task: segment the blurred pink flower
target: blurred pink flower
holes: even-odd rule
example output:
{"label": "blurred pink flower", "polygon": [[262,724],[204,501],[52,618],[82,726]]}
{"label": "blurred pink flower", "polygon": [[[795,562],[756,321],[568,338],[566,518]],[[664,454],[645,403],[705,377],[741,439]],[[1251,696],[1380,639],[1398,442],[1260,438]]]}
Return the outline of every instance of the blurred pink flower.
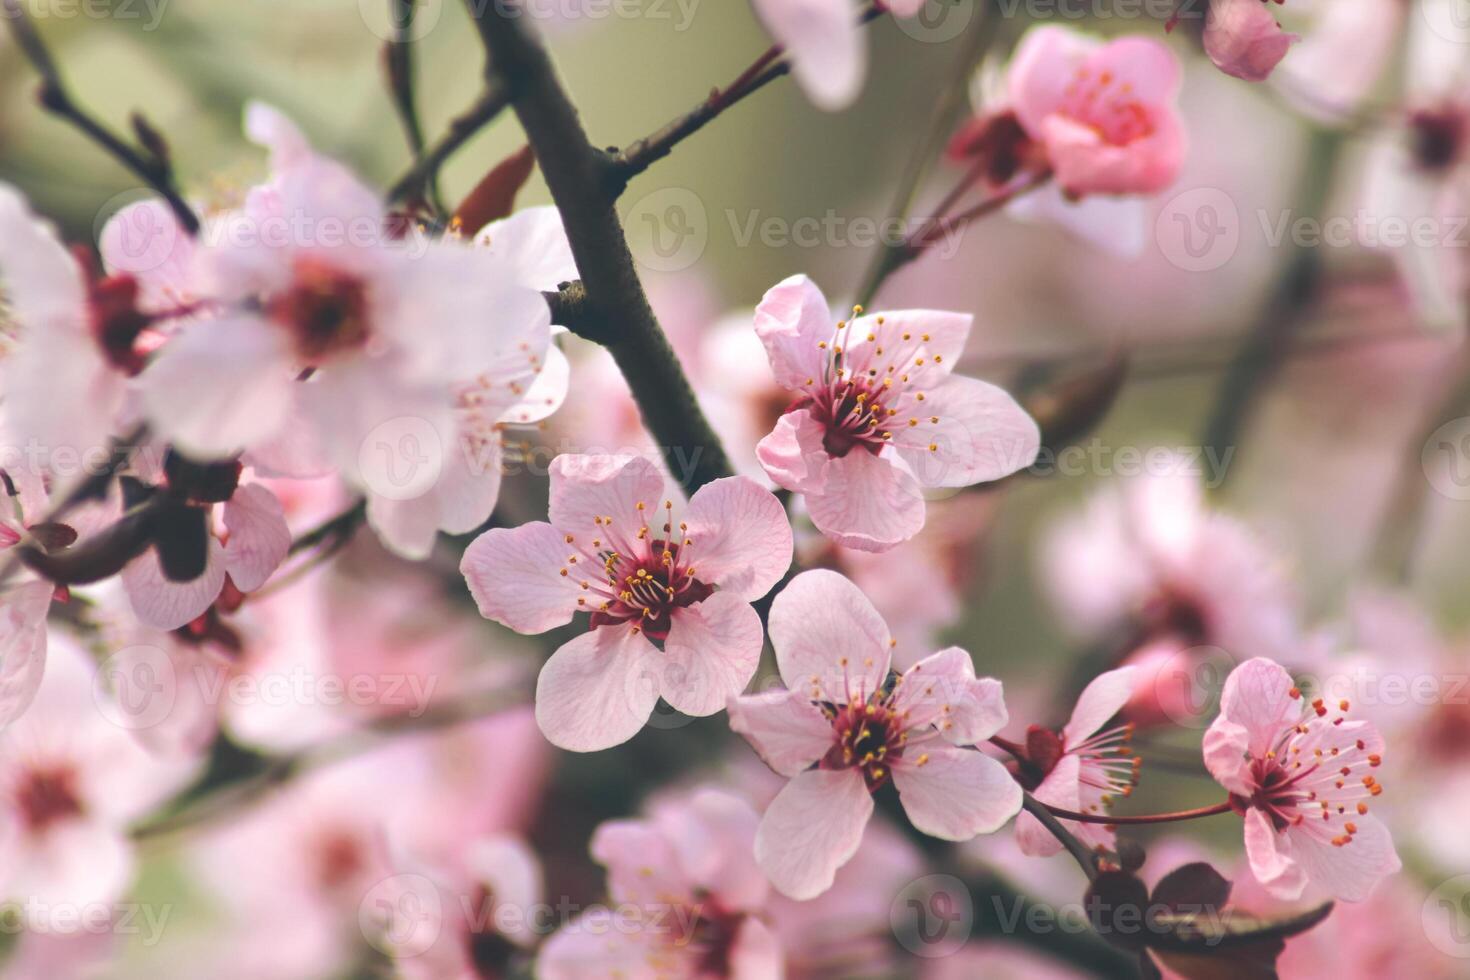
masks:
{"label": "blurred pink flower", "polygon": [[1249,81],[1264,81],[1284,57],[1292,44],[1301,39],[1298,35],[1285,32],[1277,21],[1271,5],[1285,0],[1209,0],[1203,36],[1204,50],[1213,63],[1227,74]]}
{"label": "blurred pink flower", "polygon": [[34,216],[18,191],[0,182],[0,274],[4,275],[6,300],[20,335],[4,362],[5,410],[5,440],[11,452],[37,450],[45,473],[57,452],[88,460],[105,451],[124,411],[130,380],[143,365],[133,346],[150,320],[137,310],[138,283],[127,275],[92,281],[89,272],[67,250],[49,224]]}
{"label": "blurred pink flower", "polygon": [[[252,192],[244,208],[220,218],[221,232],[195,257],[197,292],[226,307],[216,318],[197,320],[166,343],[143,374],[141,392],[148,419],[180,448],[206,459],[268,444],[295,422],[305,423],[329,458],[354,485],[407,489],[391,455],[372,451],[366,442],[378,426],[410,420],[436,437],[417,441],[433,464],[457,443],[452,385],[475,382],[488,365],[542,357],[549,339],[549,312],[539,292],[511,281],[507,266],[461,241],[393,240],[380,197],[344,167],[315,153],[295,126],[270,107],[253,103],[246,112],[246,134],[271,150],[273,182]],[[430,482],[440,468],[428,464],[410,476]]]}
{"label": "blurred pink flower", "polygon": [[1166,46],[1148,38],[1126,37],[1105,43],[1062,27],[1045,26],[1032,29],[1021,42],[1009,70],[1009,101],[1026,133],[1043,146],[1060,187],[1073,198],[1088,194],[1149,194],[1164,190],[1175,180],[1184,161],[1187,140],[1175,104],[1180,81],[1180,66]]}
{"label": "blurred pink flower", "polygon": [[1222,648],[1234,657],[1265,656],[1288,661],[1300,650],[1300,633],[1293,585],[1284,573],[1284,565],[1245,524],[1207,508],[1195,468],[1183,455],[1148,453],[1148,471],[1098,491],[1081,513],[1058,520],[1042,540],[1040,563],[1044,584],[1067,625],[1081,635],[1092,636],[1132,624],[1138,646],[1154,641],[1176,642],[1181,650],[1203,645]]}
{"label": "blurred pink flower", "polygon": [[792,533],[783,508],[772,494],[742,476],[713,481],[697,491],[678,517],[660,469],[644,458],[560,455],[551,464],[549,521],[484,532],[467,550],[460,567],[483,615],[522,633],[540,633],[571,621],[578,612],[591,613],[589,632],[561,646],[543,668],[537,685],[536,718],[550,741],[571,751],[595,751],[625,742],[641,729],[660,696],[681,712],[697,716],[714,714],[753,677],[764,639],[760,620],[750,603],[769,592],[791,564]]}
{"label": "blurred pink flower", "polygon": [[1320,698],[1308,706],[1285,669],[1266,658],[1254,658],[1237,667],[1227,679],[1221,698],[1221,712],[1205,734],[1203,749],[1207,769],[1231,794],[1232,803],[1245,819],[1245,846],[1253,874],[1272,894],[1287,900],[1299,897],[1309,882],[1346,901],[1363,901],[1381,878],[1402,867],[1387,829],[1369,810],[1367,801],[1383,791],[1372,771],[1380,765],[1384,742],[1371,722],[1346,720],[1347,700],[1330,707]]}
{"label": "blurred pink flower", "polygon": [[49,661],[30,711],[5,731],[0,757],[0,894],[16,902],[34,901],[44,908],[65,905],[81,907],[108,905],[120,898],[132,882],[136,861],[128,825],[186,785],[197,769],[196,758],[156,758],[106,714],[106,695],[89,654],[59,631],[52,636]]}
{"label": "blurred pink flower", "polygon": [[759,460],[776,484],[804,495],[814,525],[837,544],[868,551],[884,551],[920,532],[925,520],[924,488],[961,487],[1001,478],[1034,462],[1040,444],[1038,427],[1008,393],[990,383],[951,374],[970,332],[969,315],[923,310],[899,311],[833,323],[822,291],[805,276],[795,275],[769,289],[755,312],[755,331],[764,343],[776,380],[797,399],[758,446]]}
{"label": "blurred pink flower", "polygon": [[590,845],[593,857],[608,869],[608,890],[615,907],[591,909],[549,938],[538,957],[537,975],[545,980],[578,980],[596,974],[678,978],[781,977],[783,950],[765,914],[769,892],[767,883],[750,859],[758,816],[746,802],[721,790],[701,789],[685,799],[672,799],[655,806],[647,819],[610,821],[599,826]]}
{"label": "blurred pink flower", "polygon": [[998,829],[1020,809],[1021,791],[1002,764],[967,746],[987,740],[1008,720],[999,681],[975,677],[969,653],[954,647],[928,656],[896,679],[890,677],[890,632],[870,602],[850,581],[831,571],[815,570],[798,575],[774,600],[768,623],[785,689],[731,699],[730,726],[745,737],[773,770],[792,779],[766,810],[756,842],[756,858],[778,890],[796,899],[813,898],[831,886],[835,872],[854,855],[873,809],[872,793],[891,779],[915,828],[940,839],[963,840]]}
{"label": "blurred pink flower", "polygon": [[[1025,747],[1018,746],[1020,781],[1034,783],[1030,791],[1039,802],[1075,812],[1098,814],[1106,812],[1117,798],[1130,795],[1138,777],[1139,760],[1128,749],[1132,726],[1125,725],[1103,730],[1103,726],[1118,714],[1132,694],[1134,669],[1125,667],[1099,675],[1083,691],[1066,726],[1058,733],[1034,725],[1028,729]],[[1020,813],[1016,825],[1017,839],[1024,853],[1041,856],[1057,854],[1063,845],[1029,813]],[[1105,825],[1063,820],[1063,824],[1088,847],[1112,848],[1116,837],[1112,829]]]}

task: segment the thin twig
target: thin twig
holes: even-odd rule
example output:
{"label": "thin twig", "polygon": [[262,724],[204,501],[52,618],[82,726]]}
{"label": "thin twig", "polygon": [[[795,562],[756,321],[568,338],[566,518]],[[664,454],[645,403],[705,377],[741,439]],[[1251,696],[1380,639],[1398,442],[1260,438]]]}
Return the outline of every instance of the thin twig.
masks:
{"label": "thin twig", "polygon": [[[419,0],[387,0],[393,36],[384,42],[383,54],[393,106],[409,146],[415,168],[423,163],[426,144],[415,95],[415,65],[411,32]],[[424,186],[435,209],[442,213],[444,209],[439,193],[437,172],[430,172]]]}
{"label": "thin twig", "polygon": [[[632,178],[646,170],[654,163],[668,156],[678,144],[696,133],[726,110],[773,81],[790,73],[791,65],[781,45],[772,45],[728,85],[721,89],[715,89],[695,107],[668,122],[653,133],[631,143],[612,157],[609,175],[620,192]],[[863,12],[861,23],[867,25],[887,11],[875,4]]]}
{"label": "thin twig", "polygon": [[1092,814],[1073,811],[1045,804],[1041,804],[1055,817],[1076,822],[1112,826],[1135,825],[1151,825],[1192,820],[1231,812],[1232,806],[1228,800],[1221,803],[1190,810],[1167,813],[1129,816],[1121,816],[1109,814]]}
{"label": "thin twig", "polygon": [[19,0],[3,0],[4,14],[16,43],[41,77],[39,100],[44,109],[70,123],[159,194],[168,204],[183,228],[191,235],[196,234],[200,226],[198,217],[180,195],[166,145],[157,132],[136,112],[132,119],[133,127],[143,145],[141,152],[118,136],[82,108],[68,92],[58,67],[40,38]]}
{"label": "thin twig", "polygon": [[400,201],[423,195],[426,189],[436,178],[444,163],[482,129],[495,119],[508,104],[508,95],[502,87],[493,85],[486,89],[470,108],[452,120],[446,133],[423,151],[422,156],[388,189],[387,196],[390,201]]}

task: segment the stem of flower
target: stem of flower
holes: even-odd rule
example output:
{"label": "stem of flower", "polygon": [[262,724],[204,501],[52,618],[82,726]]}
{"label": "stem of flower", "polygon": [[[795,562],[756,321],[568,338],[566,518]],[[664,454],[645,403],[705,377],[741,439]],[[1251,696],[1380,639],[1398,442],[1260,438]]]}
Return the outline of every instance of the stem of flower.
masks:
{"label": "stem of flower", "polygon": [[1122,825],[1145,825],[1175,822],[1202,818],[1231,812],[1232,804],[1227,800],[1218,804],[1194,809],[1167,813],[1130,816],[1118,816],[1106,814],[1087,814],[1042,804],[1054,817],[1083,823],[1098,824],[1111,826]]}
{"label": "stem of flower", "polygon": [[1049,807],[1037,800],[1029,793],[1023,793],[1023,808],[1037,819],[1064,847],[1075,859],[1090,881],[1095,880],[1098,874],[1096,855],[1074,835],[1062,825]]}

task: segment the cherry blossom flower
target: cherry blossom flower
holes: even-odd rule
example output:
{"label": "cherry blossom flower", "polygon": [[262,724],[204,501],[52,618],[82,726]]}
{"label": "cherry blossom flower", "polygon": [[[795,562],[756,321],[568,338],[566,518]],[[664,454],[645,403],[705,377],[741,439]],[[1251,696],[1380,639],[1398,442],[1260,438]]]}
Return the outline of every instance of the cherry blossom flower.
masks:
{"label": "cherry blossom flower", "polygon": [[1163,190],[1175,181],[1186,155],[1186,136],[1175,106],[1181,72],[1177,60],[1165,46],[1148,38],[1126,37],[1104,42],[1062,27],[1044,26],[1031,30],[1020,43],[1008,73],[1009,102],[1026,133],[1043,147],[1058,184],[1072,198],[1092,194],[1152,194]]}
{"label": "cherry blossom flower", "polygon": [[1282,561],[1242,522],[1209,509],[1190,460],[1178,454],[1150,453],[1149,472],[1101,489],[1080,513],[1058,520],[1042,540],[1040,561],[1044,585],[1061,613],[1065,624],[1083,637],[1135,623],[1139,647],[1154,641],[1172,641],[1180,651],[1202,646],[1218,647],[1239,658],[1262,655],[1288,660],[1299,647],[1301,628],[1295,606],[1295,592]]}
{"label": "cherry blossom flower", "polygon": [[756,310],[755,329],[765,346],[777,382],[797,399],[757,447],[759,460],[776,484],[804,495],[813,524],[837,544],[868,551],[883,551],[917,534],[925,520],[924,488],[967,486],[1000,478],[1033,463],[1041,440],[1035,423],[1005,391],[991,384],[951,373],[970,333],[970,316],[921,309],[855,317],[833,324],[824,295],[809,279],[798,274],[769,289]]}
{"label": "cherry blossom flower", "polygon": [[1216,66],[1227,74],[1249,81],[1261,81],[1267,78],[1300,36],[1285,32],[1277,21],[1271,3],[1266,0],[1210,0],[1207,10],[1203,39],[1205,52]]}
{"label": "cherry blossom flower", "polygon": [[1330,705],[1320,698],[1308,705],[1285,668],[1263,657],[1241,663],[1228,677],[1222,693],[1220,714],[1206,732],[1203,746],[1206,768],[1231,793],[1231,802],[1245,820],[1245,846],[1253,875],[1273,894],[1284,899],[1298,898],[1310,882],[1343,901],[1360,901],[1368,897],[1377,881],[1402,867],[1387,829],[1369,809],[1369,802],[1383,792],[1374,772],[1381,763],[1384,742],[1371,722],[1347,719],[1348,701]]}
{"label": "cherry blossom flower", "polygon": [[104,450],[123,412],[130,378],[142,368],[142,360],[134,345],[150,318],[137,310],[138,283],[127,275],[96,280],[65,248],[51,227],[31,213],[21,195],[11,186],[0,183],[0,280],[20,337],[4,361],[5,433],[10,452],[35,444],[48,458],[60,450],[82,455]]}
{"label": "cherry blossom flower", "polygon": [[783,951],[765,912],[769,885],[749,858],[759,818],[749,804],[727,792],[705,788],[684,799],[670,799],[655,806],[648,818],[605,822],[593,833],[591,855],[608,869],[608,889],[615,906],[594,908],[549,938],[537,959],[537,975],[547,980],[576,980],[597,973],[686,978],[782,976]]}
{"label": "cherry blossom flower", "polygon": [[[544,356],[550,314],[539,292],[512,282],[506,267],[484,251],[457,240],[392,239],[379,197],[342,166],[314,153],[294,125],[269,107],[253,104],[246,112],[246,133],[271,151],[274,180],[252,194],[245,208],[222,217],[218,238],[201,249],[195,260],[197,290],[224,308],[216,317],[196,320],[162,347],[141,378],[143,403],[151,422],[181,449],[201,458],[217,458],[272,441],[294,420],[303,422],[338,469],[355,485],[424,492],[438,476],[447,448],[456,445],[455,385],[502,380],[486,369],[518,354],[527,360]],[[411,424],[423,462],[404,485],[400,459],[368,439],[381,425]],[[386,436],[380,441],[392,449],[400,444]]]}
{"label": "cherry blossom flower", "polygon": [[[1018,778],[1039,802],[1074,812],[1097,814],[1105,813],[1117,798],[1130,795],[1137,780],[1140,761],[1129,752],[1128,743],[1132,728],[1127,725],[1104,729],[1129,700],[1133,689],[1133,669],[1126,667],[1104,673],[1089,683],[1080,696],[1069,720],[1060,733],[1034,725],[1027,730],[1025,746],[1016,746]],[[1062,844],[1029,813],[1019,814],[1016,825],[1017,840],[1024,853],[1041,856],[1059,853]],[[1091,848],[1111,848],[1116,837],[1108,825],[1063,821],[1072,834]]]}
{"label": "cherry blossom flower", "polygon": [[590,613],[590,631],[560,647],[541,671],[536,694],[537,719],[550,741],[572,751],[593,751],[621,743],[641,729],[660,696],[678,710],[697,717],[715,713],[753,677],[764,637],[760,621],[750,603],[772,589],[791,563],[792,533],[783,508],[773,495],[745,477],[713,480],[677,510],[658,467],[644,458],[561,455],[551,465],[549,521],[484,532],[466,551],[461,568],[483,615],[521,633],[539,633],[571,621],[578,612]]}
{"label": "cherry blossom flower", "polygon": [[815,570],[798,575],[774,600],[768,625],[785,689],[734,698],[729,707],[732,728],[744,736],[773,770],[792,779],[765,811],[756,843],[756,858],[776,888],[795,899],[812,898],[831,886],[835,872],[854,855],[874,806],[872,794],[891,780],[914,827],[946,840],[964,840],[998,829],[1020,809],[1021,789],[999,762],[969,747],[989,738],[1005,725],[1007,717],[999,681],[976,678],[968,652],[953,647],[924,658],[900,676],[890,676],[891,639],[887,626],[866,597],[851,582],[833,571]]}
{"label": "cherry blossom flower", "polygon": [[127,825],[182,788],[198,768],[195,758],[156,758],[102,711],[95,688],[96,668],[86,651],[59,631],[52,636],[47,668],[30,711],[6,731],[0,758],[0,842],[5,856],[0,865],[0,891],[7,899],[79,907],[108,904],[119,898],[132,880],[136,861]]}
{"label": "cherry blossom flower", "polygon": [[[853,0],[752,0],[756,13],[776,41],[784,46],[792,63],[792,72],[798,84],[815,105],[825,110],[837,110],[850,105],[860,92],[866,69],[866,48],[861,33],[861,6]],[[924,0],[893,0],[883,5],[896,17],[912,17],[922,8]]]}

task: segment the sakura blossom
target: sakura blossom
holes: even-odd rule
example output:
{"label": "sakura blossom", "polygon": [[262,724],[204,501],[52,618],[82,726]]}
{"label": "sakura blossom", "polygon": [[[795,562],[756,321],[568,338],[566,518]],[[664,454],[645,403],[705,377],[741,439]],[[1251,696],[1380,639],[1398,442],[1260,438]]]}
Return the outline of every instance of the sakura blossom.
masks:
{"label": "sakura blossom", "polygon": [[948,840],[964,840],[995,831],[1019,811],[1021,790],[999,762],[969,747],[994,735],[1008,721],[999,681],[976,677],[968,653],[953,647],[925,658],[899,676],[890,676],[891,636],[870,601],[848,580],[831,571],[804,572],[779,593],[771,609],[770,632],[785,689],[731,699],[731,727],[745,737],[773,770],[792,779],[765,811],[756,841],[756,859],[778,889],[792,898],[810,899],[829,889],[837,870],[853,857],[874,807],[873,793],[892,780],[912,825],[926,834]]}
{"label": "sakura blossom", "polygon": [[[1097,676],[1081,694],[1068,722],[1059,733],[1034,725],[1027,729],[1024,745],[1009,747],[1017,758],[1018,778],[1040,801],[1071,811],[1099,815],[1105,813],[1117,800],[1131,796],[1143,760],[1131,754],[1128,744],[1132,729],[1130,725],[1107,727],[1129,700],[1133,690],[1133,668],[1126,667]],[[1017,816],[1016,833],[1022,852],[1040,856],[1057,854],[1062,844],[1028,812]],[[1112,848],[1116,839],[1107,825],[1068,822],[1068,828],[1077,838],[1093,848]]]}
{"label": "sakura blossom", "polygon": [[1265,658],[1254,658],[1241,664],[1228,678],[1222,694],[1220,715],[1205,733],[1204,758],[1211,773],[1231,794],[1231,802],[1245,820],[1245,843],[1252,873],[1271,893],[1285,899],[1297,898],[1311,884],[1344,901],[1361,901],[1368,897],[1379,880],[1400,870],[1401,864],[1387,829],[1369,809],[1384,789],[1374,773],[1383,759],[1384,742],[1372,723],[1349,718],[1350,704],[1344,700],[1330,706],[1320,698],[1308,704],[1285,668]]}
{"label": "sakura blossom", "polygon": [[1041,145],[1058,184],[1072,198],[1093,194],[1155,194],[1175,182],[1185,154],[1186,138],[1174,104],[1180,83],[1180,64],[1162,44],[1141,37],[1124,37],[1105,43],[1059,26],[1035,27],[1020,43],[1008,73],[1009,103],[1027,136]]}
{"label": "sakura blossom", "polygon": [[521,633],[539,633],[570,622],[579,612],[589,614],[589,632],[562,645],[543,669],[537,684],[537,719],[550,741],[571,751],[595,751],[625,742],[641,729],[660,696],[684,713],[701,717],[720,711],[728,697],[743,690],[755,672],[763,640],[762,624],[750,603],[766,594],[789,567],[793,544],[790,526],[776,498],[746,478],[730,477],[707,484],[677,509],[658,467],[642,457],[559,456],[552,463],[549,521],[488,530],[467,549],[460,568],[483,615]]}
{"label": "sakura blossom", "polygon": [[793,394],[793,404],[756,448],[761,464],[776,484],[803,495],[813,524],[838,545],[881,553],[918,533],[925,522],[925,488],[961,487],[1002,478],[1034,462],[1041,440],[1036,425],[1009,394],[994,385],[952,373],[972,327],[968,315],[921,310],[865,315],[860,310],[834,323],[821,290],[805,276],[796,275],[769,289],[755,312],[755,330],[765,346],[777,383]]}
{"label": "sakura blossom", "polygon": [[1300,36],[1284,31],[1277,20],[1272,5],[1258,0],[1212,0],[1208,8],[1204,31],[1204,49],[1213,63],[1225,73],[1249,81],[1261,81],[1267,78]]}

